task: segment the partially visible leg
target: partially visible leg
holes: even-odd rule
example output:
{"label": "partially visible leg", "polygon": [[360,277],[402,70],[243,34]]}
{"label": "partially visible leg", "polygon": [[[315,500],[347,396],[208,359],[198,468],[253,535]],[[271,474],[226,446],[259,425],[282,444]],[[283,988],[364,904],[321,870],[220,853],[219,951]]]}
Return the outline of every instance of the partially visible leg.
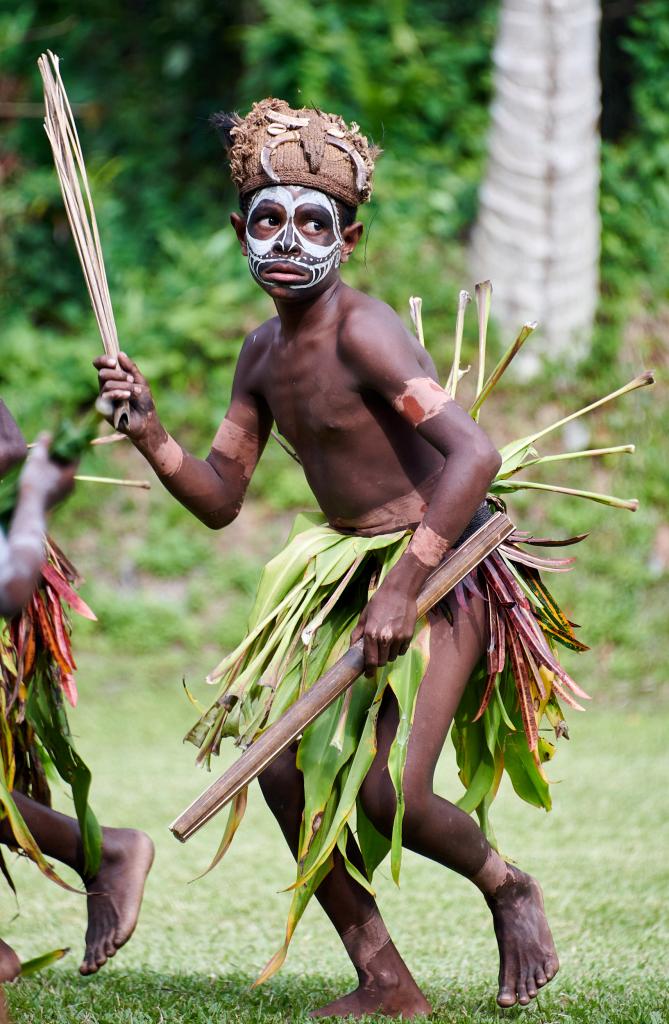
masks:
{"label": "partially visible leg", "polygon": [[[492,913],[500,952],[500,970],[498,1000],[500,1005],[527,1004],[557,971],[558,962],[543,908],[542,892],[534,879],[504,862],[488,843],[473,818],[433,791],[434,769],[469,677],[486,647],[485,608],[479,599],[472,601],[468,615],[452,602],[453,626],[442,615],[431,616],[430,664],[419,691],[404,775],[405,813],[403,823],[403,845],[460,873],[474,882],[484,895]],[[395,795],[387,768],[388,753],[396,732],[399,711],[390,693],[379,718],[377,757],[360,793],[367,813],[380,831],[390,835],[395,808]]]}
{"label": "partially visible leg", "polygon": [[[103,828],[102,861],[96,876],[88,877],[84,873],[82,844],[78,822],[14,791],[14,800],[44,856],[58,860],[79,873],[87,891],[88,924],[86,934],[86,950],[80,969],[82,974],[93,974],[129,940],[137,923],[145,882],[153,860],[154,850],[153,843],[145,833],[132,829]],[[5,819],[0,824],[0,842],[14,846],[13,835]]]}
{"label": "partially visible leg", "polygon": [[19,975],[21,968],[20,962],[14,950],[0,938],[0,984],[13,981]]}
{"label": "partially visible leg", "polygon": [[3,988],[0,985],[0,1024],[11,1024],[5,996]]}
{"label": "partially visible leg", "polygon": [[[376,1012],[394,1016],[401,1015],[406,1019],[431,1013],[430,1006],[421,993],[390,937],[374,900],[347,872],[342,856],[336,850],[333,867],[316,891],[315,895],[337,931],[358,975],[359,984],[356,990],[313,1012],[312,1017],[339,1016],[359,1016]],[[297,855],[304,797],[302,775],[295,765],[295,752],[287,751],[259,777],[260,785],[264,796],[279,824],[293,854]],[[352,862],[364,870],[359,850],[354,842],[350,842],[347,853]]]}

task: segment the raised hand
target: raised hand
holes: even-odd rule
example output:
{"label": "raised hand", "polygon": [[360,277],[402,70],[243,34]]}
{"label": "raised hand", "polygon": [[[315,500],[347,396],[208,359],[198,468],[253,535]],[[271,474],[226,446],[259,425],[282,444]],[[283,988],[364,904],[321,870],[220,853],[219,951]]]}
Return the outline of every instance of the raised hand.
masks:
{"label": "raised hand", "polygon": [[126,424],[118,427],[119,431],[126,434],[134,441],[142,440],[148,432],[151,420],[151,414],[155,413],[155,406],[149,385],[134,362],[124,353],[120,353],[118,359],[104,355],[97,357],[92,363],[97,369],[102,406],[101,412],[109,422],[113,423],[115,409],[118,403],[128,402],[130,411]]}
{"label": "raised hand", "polygon": [[20,477],[19,488],[21,497],[34,498],[42,504],[45,510],[50,509],[69,495],[73,489],[76,464],[72,463],[64,464],[55,461],[49,457],[50,435],[43,433],[39,437],[34,447],[29,454]]}

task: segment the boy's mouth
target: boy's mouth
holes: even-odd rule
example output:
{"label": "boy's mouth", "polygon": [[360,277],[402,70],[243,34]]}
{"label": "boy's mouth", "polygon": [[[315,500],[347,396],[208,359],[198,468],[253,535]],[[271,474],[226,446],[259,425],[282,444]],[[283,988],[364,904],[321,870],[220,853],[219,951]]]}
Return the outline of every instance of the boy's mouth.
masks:
{"label": "boy's mouth", "polygon": [[309,273],[293,263],[277,261],[270,264],[261,270],[261,276],[263,280],[289,284],[290,283],[302,282],[311,276]]}

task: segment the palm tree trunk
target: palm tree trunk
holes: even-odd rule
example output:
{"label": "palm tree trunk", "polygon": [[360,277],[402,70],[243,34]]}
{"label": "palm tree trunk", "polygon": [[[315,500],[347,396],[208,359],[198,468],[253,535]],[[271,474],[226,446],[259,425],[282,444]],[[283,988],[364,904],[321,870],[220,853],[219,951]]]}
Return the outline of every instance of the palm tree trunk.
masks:
{"label": "palm tree trunk", "polygon": [[599,0],[503,0],[494,61],[495,91],[487,173],[481,190],[479,216],[472,236],[471,261],[476,280],[491,278],[495,292],[493,311],[507,334],[529,319],[539,320],[543,334],[539,349],[572,361],[586,354],[598,299],[599,219],[598,215],[600,87],[598,69]]}

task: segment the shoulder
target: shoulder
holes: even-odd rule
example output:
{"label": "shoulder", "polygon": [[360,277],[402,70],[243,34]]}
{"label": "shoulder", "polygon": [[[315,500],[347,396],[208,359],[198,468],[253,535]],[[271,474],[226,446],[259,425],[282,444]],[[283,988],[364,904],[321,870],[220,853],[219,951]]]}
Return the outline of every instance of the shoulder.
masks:
{"label": "shoulder", "polygon": [[352,288],[347,287],[343,305],[343,315],[342,319],[343,335],[353,342],[371,329],[376,330],[390,330],[410,340],[411,336],[400,317],[391,306],[381,300]]}
{"label": "shoulder", "polygon": [[278,330],[279,318],[276,316],[267,320],[249,332],[244,339],[240,350],[239,359],[252,360],[253,358],[265,353],[272,343]]}
{"label": "shoulder", "polygon": [[266,357],[273,343],[278,327],[278,317],[273,317],[252,330],[246,335],[240,349],[237,361],[237,375],[257,380],[262,371]]}
{"label": "shoulder", "polygon": [[374,375],[385,370],[393,375],[395,370],[410,366],[421,369],[428,373],[434,373],[432,360],[393,308],[383,301],[349,288],[344,305],[338,341],[340,356],[348,364],[364,372],[374,370]]}

